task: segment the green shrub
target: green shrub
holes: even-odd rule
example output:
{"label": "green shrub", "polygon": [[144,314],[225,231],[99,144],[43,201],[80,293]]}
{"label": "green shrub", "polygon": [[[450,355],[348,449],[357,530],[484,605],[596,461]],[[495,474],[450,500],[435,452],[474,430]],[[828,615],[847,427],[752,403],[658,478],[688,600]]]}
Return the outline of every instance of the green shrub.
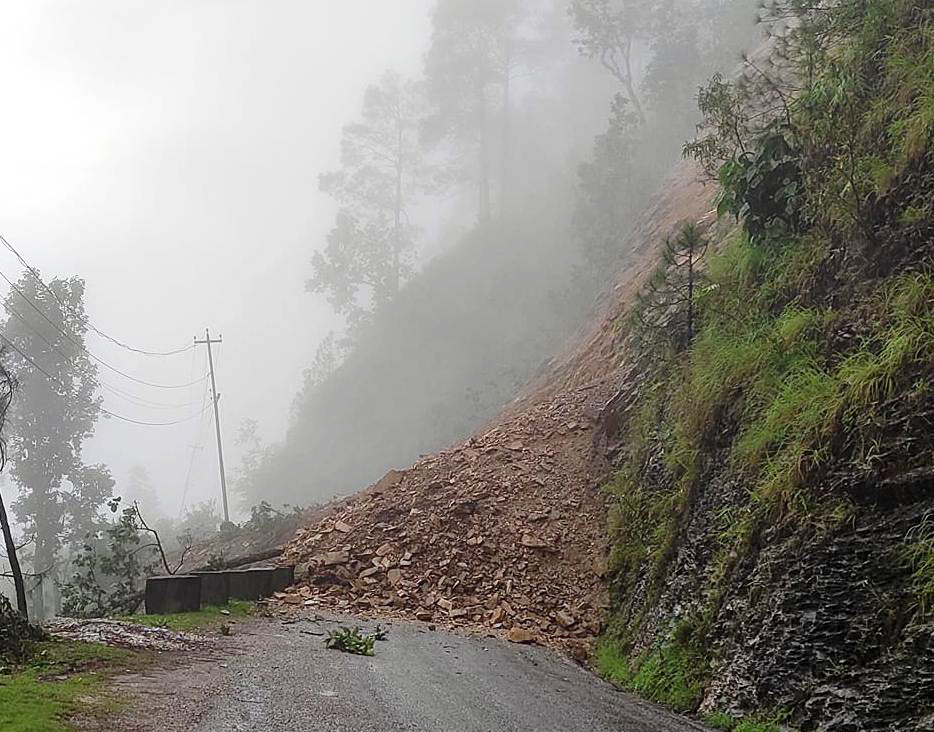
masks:
{"label": "green shrub", "polygon": [[35,643],[45,637],[44,632],[37,626],[32,625],[12,607],[6,596],[0,594],[0,663],[22,662],[30,653]]}

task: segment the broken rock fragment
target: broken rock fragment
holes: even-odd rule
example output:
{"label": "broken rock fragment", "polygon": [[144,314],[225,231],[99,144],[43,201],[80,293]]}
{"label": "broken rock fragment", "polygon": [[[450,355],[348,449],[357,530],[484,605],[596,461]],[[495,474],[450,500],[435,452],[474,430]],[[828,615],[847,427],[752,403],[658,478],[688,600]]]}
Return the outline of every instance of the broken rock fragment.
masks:
{"label": "broken rock fragment", "polygon": [[521,536],[521,544],[526,547],[536,549],[551,549],[551,545],[540,538],[534,535],[526,533]]}
{"label": "broken rock fragment", "polygon": [[349,560],[349,555],[347,551],[330,551],[323,554],[314,556],[314,560],[318,563],[324,566],[333,566],[347,563]]}
{"label": "broken rock fragment", "polygon": [[507,639],[511,642],[522,644],[534,643],[537,637],[531,632],[523,628],[517,627],[513,627],[507,634]]}

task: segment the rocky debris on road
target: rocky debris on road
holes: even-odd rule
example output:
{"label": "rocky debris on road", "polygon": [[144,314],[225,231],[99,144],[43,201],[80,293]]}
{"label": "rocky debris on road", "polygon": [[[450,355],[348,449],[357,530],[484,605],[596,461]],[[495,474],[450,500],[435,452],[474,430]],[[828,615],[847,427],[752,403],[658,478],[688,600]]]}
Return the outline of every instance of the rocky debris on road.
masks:
{"label": "rocky debris on road", "polygon": [[163,651],[188,650],[206,644],[209,639],[199,635],[140,625],[122,621],[97,619],[52,618],[42,625],[52,636],[69,640],[88,642],[135,649]]}
{"label": "rocky debris on road", "polygon": [[567,648],[582,647],[599,632],[609,602],[605,584],[607,543],[603,498],[597,487],[608,466],[593,445],[593,423],[611,391],[601,384],[570,392],[513,416],[460,446],[423,459],[407,471],[393,471],[333,514],[299,531],[285,551],[283,560],[296,565],[296,586],[274,596],[280,607],[319,607],[366,615],[402,617],[490,632],[521,643],[535,642]]}

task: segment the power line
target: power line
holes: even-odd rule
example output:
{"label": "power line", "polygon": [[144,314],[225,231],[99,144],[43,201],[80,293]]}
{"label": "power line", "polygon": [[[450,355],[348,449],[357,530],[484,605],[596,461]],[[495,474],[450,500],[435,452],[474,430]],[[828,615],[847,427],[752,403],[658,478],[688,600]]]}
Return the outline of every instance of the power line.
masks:
{"label": "power line", "polygon": [[[102,407],[99,407],[101,413],[127,423],[144,426],[172,426],[196,419],[202,415],[206,409],[201,412],[182,419],[165,422],[153,422],[142,420],[133,419],[113,412]],[[31,357],[22,350],[12,341],[4,335],[0,333],[0,338],[18,353],[38,371],[44,375],[51,382],[59,386],[66,391],[72,391],[63,382],[50,374],[44,369]]]}
{"label": "power line", "polygon": [[171,356],[193,350],[196,344],[190,343],[183,347],[167,351],[155,351],[137,348],[126,344],[94,326],[86,315],[79,313],[63,301],[59,297],[53,290],[46,285],[39,275],[37,270],[29,264],[19,252],[1,233],[0,240],[14,255],[40,285],[56,299],[63,308],[69,311],[77,318],[85,324],[89,329],[118,346],[134,353],[150,356]]}
{"label": "power line", "polygon": [[102,388],[134,405],[146,408],[166,410],[186,408],[194,405],[195,401],[172,403],[167,403],[152,401],[138,396],[129,392],[124,391],[105,382],[99,381]]}
{"label": "power line", "polygon": [[101,412],[109,416],[128,423],[140,426],[162,427],[179,425],[196,419],[201,416],[203,412],[196,413],[187,417],[175,420],[163,422],[155,422],[143,420],[132,419],[112,412],[101,407]]}
{"label": "power line", "polygon": [[[170,409],[188,407],[195,403],[191,401],[185,403],[167,404],[148,400],[120,389],[101,380],[98,382],[101,387],[113,393],[138,406],[149,407],[157,409]],[[50,348],[74,366],[74,361],[40,332],[11,305],[7,304],[6,307],[11,314],[19,320],[45,343]]]}
{"label": "power line", "polygon": [[[161,384],[138,378],[115,367],[93,353],[85,346],[73,338],[60,326],[48,317],[46,313],[30,298],[4,273],[0,270],[0,275],[21,298],[59,333],[76,347],[83,351],[90,357],[112,371],[131,381],[154,388],[167,389],[182,389],[207,380],[209,373],[193,382],[182,384]],[[63,302],[55,295],[59,303]]]}

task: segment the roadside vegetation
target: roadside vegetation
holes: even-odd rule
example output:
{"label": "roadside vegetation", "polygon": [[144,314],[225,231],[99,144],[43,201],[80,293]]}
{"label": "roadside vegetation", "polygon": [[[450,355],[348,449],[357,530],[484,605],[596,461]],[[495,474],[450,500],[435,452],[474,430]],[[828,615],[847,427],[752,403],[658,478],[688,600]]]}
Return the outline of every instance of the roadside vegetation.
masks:
{"label": "roadside vegetation", "polygon": [[[8,612],[0,612],[0,729],[12,732],[56,732],[72,729],[67,720],[76,712],[89,719],[106,718],[120,708],[121,701],[113,692],[109,682],[113,675],[146,666],[151,660],[148,652],[130,650],[99,644],[50,638],[38,628],[23,621],[22,617],[7,607]],[[197,612],[168,615],[130,615],[116,618],[127,622],[185,632],[207,632],[230,633],[230,624],[253,614],[253,603],[234,601],[224,607],[207,607]]]}
{"label": "roadside vegetation", "polygon": [[184,632],[202,632],[207,631],[224,632],[223,628],[231,622],[248,617],[254,613],[256,607],[252,602],[232,600],[224,606],[206,606],[195,612],[190,612],[170,614],[148,614],[142,613],[115,617],[115,619],[138,624]]}
{"label": "roadside vegetation", "polygon": [[0,728],[7,732],[57,732],[70,729],[67,719],[78,711],[87,718],[105,717],[119,708],[121,701],[108,690],[109,678],[115,674],[143,665],[146,661],[146,653],[120,649],[91,643],[47,639],[35,642],[28,656],[0,669]]}
{"label": "roadside vegetation", "polygon": [[[605,488],[613,499],[615,613],[594,661],[608,679],[680,711],[697,711],[717,659],[712,640],[722,603],[738,565],[754,561],[768,533],[825,535],[851,523],[863,503],[906,500],[930,471],[934,450],[925,435],[934,399],[934,166],[934,17],[928,3],[888,0],[870,3],[844,0],[823,7],[794,1],[776,3],[765,23],[795,20],[773,39],[768,55],[750,58],[736,82],[716,77],[698,95],[705,118],[702,135],[684,148],[720,183],[719,222],[705,232],[711,251],[693,273],[689,297],[664,301],[660,316],[655,295],[669,280],[683,285],[668,290],[685,294],[684,277],[670,253],[640,301],[631,324],[633,353],[646,364],[640,398],[631,411],[619,470]],[[690,514],[713,477],[740,486],[714,516],[703,598],[663,631],[649,616],[664,590]],[[894,628],[930,616],[934,594],[934,533],[928,520],[891,551],[892,573],[908,572],[912,602],[900,610]],[[778,730],[773,713],[738,720],[714,712],[708,720],[722,730]]]}

